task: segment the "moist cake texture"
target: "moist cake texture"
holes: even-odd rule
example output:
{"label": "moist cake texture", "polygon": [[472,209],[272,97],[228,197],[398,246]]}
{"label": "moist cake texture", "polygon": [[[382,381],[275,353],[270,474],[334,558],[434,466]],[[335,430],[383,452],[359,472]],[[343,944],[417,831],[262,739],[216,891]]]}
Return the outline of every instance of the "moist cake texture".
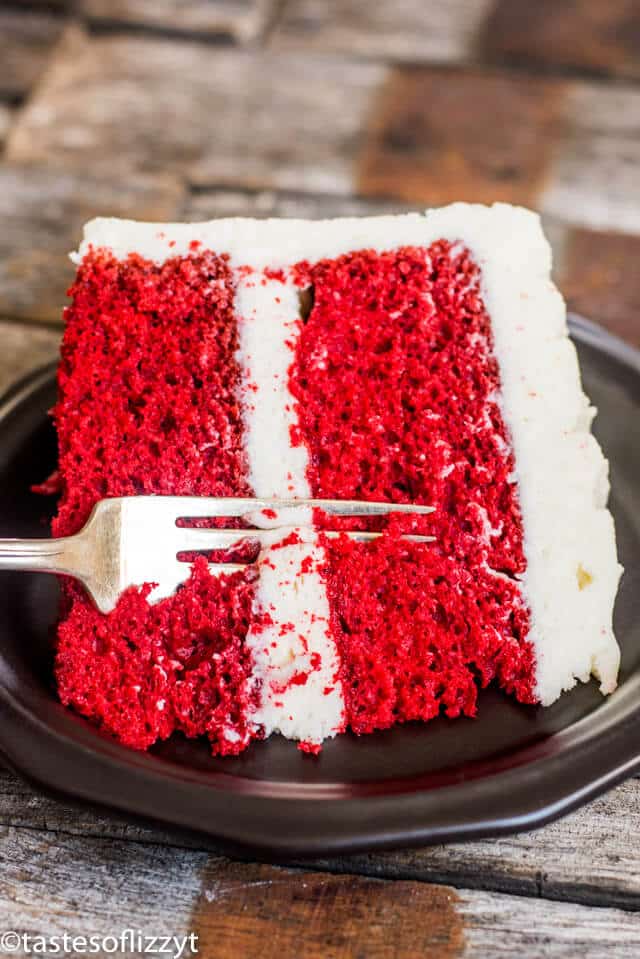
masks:
{"label": "moist cake texture", "polygon": [[[97,612],[79,586],[65,582],[55,672],[61,699],[130,746],[143,749],[175,732],[209,736],[214,752],[232,754],[277,731],[315,753],[324,739],[349,729],[361,734],[410,720],[476,714],[478,689],[494,681],[522,702],[549,704],[578,681],[597,676],[604,694],[615,689],[619,655],[610,621],[620,572],[608,499],[607,463],[589,428],[594,413],[581,389],[576,353],[567,336],[564,303],[550,280],[550,252],[535,215],[518,207],[456,205],[419,215],[314,222],[227,220],[187,226],[97,219],[86,226],[65,326],[56,411],[62,492],[54,534],[77,532],[99,498],[139,494],[344,498],[434,505],[434,514],[369,521],[331,518],[304,510],[253,515],[254,525],[271,529],[259,554],[247,545],[237,555],[255,561],[233,576],[214,576],[203,556],[185,570],[185,582],[173,596],[162,597],[151,583],[131,588],[107,617]],[[378,529],[382,538],[368,543],[325,536],[326,529]],[[434,543],[410,542],[403,533],[432,534]]]}

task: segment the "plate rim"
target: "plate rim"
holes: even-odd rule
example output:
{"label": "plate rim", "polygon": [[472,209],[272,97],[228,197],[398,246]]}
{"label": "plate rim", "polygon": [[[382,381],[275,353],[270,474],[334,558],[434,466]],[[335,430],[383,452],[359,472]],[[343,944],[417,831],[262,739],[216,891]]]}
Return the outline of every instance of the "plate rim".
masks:
{"label": "plate rim", "polygon": [[[281,789],[254,790],[234,789],[232,804],[221,773],[219,777],[189,776],[184,768],[129,750],[73,717],[73,735],[54,727],[28,709],[10,689],[0,669],[0,754],[8,766],[36,787],[52,795],[91,804],[208,835],[229,850],[273,859],[300,858],[482,838],[537,828],[577,808],[640,769],[640,696],[633,694],[640,685],[640,673],[630,677],[602,707],[516,754],[522,761],[501,768],[499,760],[487,760],[483,774],[424,788],[415,778],[394,791],[388,782],[379,787],[383,794],[350,789],[348,796],[317,790],[315,797],[286,796]],[[569,330],[578,341],[605,352],[640,375],[640,351],[590,320],[570,313]],[[55,361],[30,372],[9,387],[0,400],[0,424],[50,382],[58,365]],[[594,719],[603,709],[609,719],[600,724]]]}

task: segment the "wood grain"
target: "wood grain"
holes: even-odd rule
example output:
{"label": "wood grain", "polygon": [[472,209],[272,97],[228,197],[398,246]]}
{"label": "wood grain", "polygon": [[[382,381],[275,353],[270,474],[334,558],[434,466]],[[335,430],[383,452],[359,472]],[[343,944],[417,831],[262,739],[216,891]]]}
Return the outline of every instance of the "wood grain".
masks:
{"label": "wood grain", "polygon": [[360,161],[358,182],[360,193],[377,195],[391,195],[436,205],[462,200],[481,202],[502,201],[534,206],[546,177],[557,136],[566,88],[562,83],[470,73],[453,76],[443,71],[397,69],[392,74],[372,116],[370,136]]}
{"label": "wood grain", "polygon": [[255,218],[278,217],[312,219],[332,218],[342,216],[367,216],[398,213],[415,209],[415,205],[405,204],[400,201],[373,198],[347,197],[307,193],[286,192],[269,190],[247,191],[229,189],[223,190],[202,190],[187,195],[180,213],[181,220],[194,221],[223,217],[243,216]]}
{"label": "wood grain", "polygon": [[591,318],[631,343],[640,347],[640,269],[640,237],[580,229],[569,231],[560,279],[560,283],[565,294],[570,308]]}
{"label": "wood grain", "polygon": [[203,39],[212,38],[224,38],[246,43],[257,38],[268,23],[273,0],[115,0],[114,0],[80,0],[80,10],[97,23],[144,26],[172,31],[182,34],[192,33]]}
{"label": "wood grain", "polygon": [[530,959],[554,959],[558,957],[576,959],[632,959],[637,956],[640,948],[640,916],[611,909],[591,909],[559,903],[550,903],[530,898],[499,896],[484,892],[460,894],[461,902],[460,910],[464,916],[465,959],[513,959],[519,957]]}
{"label": "wood grain", "polygon": [[86,839],[78,840],[56,834],[3,828],[0,832],[0,927],[50,935],[73,934],[118,934],[129,928],[157,935],[178,934],[187,930],[193,905],[201,891],[201,876],[210,860],[207,854],[152,845]]}
{"label": "wood grain", "polygon": [[324,0],[287,0],[272,36],[272,42],[276,49],[333,51],[345,54],[401,61],[459,63],[472,59],[479,29],[491,9],[492,0],[433,0],[427,3],[416,0],[397,0],[393,3],[373,3],[368,0],[347,0],[328,2]]}
{"label": "wood grain", "polygon": [[443,887],[411,882],[383,883],[375,879],[304,872],[298,873],[263,865],[226,864],[223,870],[215,859],[204,871],[202,893],[192,912],[191,925],[199,934],[199,945],[205,954],[221,959],[260,955],[264,959],[277,959],[304,954],[305,959],[349,959],[355,955],[373,959],[386,959],[397,956],[403,959],[421,959],[425,956],[449,959],[462,956],[463,934],[456,893]]}
{"label": "wood grain", "polygon": [[222,184],[308,190],[317,192],[348,193],[352,186],[353,160],[373,96],[386,73],[382,67],[307,56],[232,50],[173,41],[123,36],[91,37],[76,29],[67,32],[34,98],[24,109],[9,138],[6,152],[12,162],[45,164],[67,170],[91,170],[94,175],[123,180],[133,172],[174,173],[194,184]]}
{"label": "wood grain", "polygon": [[56,358],[60,334],[56,331],[41,328],[27,327],[21,324],[0,322],[0,342],[3,346],[0,350],[0,393],[4,392],[12,383],[24,374],[39,366]]}
{"label": "wood grain", "polygon": [[26,168],[5,164],[0,167],[0,216],[4,225],[0,237],[0,316],[55,322],[61,322],[66,290],[75,274],[67,253],[77,248],[84,222],[97,215],[116,215],[161,220],[174,218],[183,193],[174,178],[162,176],[136,176],[127,178],[126,182],[95,177],[89,174],[55,171],[48,168]]}
{"label": "wood grain", "polygon": [[557,218],[598,229],[640,232],[640,192],[634,187],[640,148],[640,88],[606,88],[545,78],[512,77],[479,70],[456,73],[435,68],[394,68],[313,54],[240,51],[167,40],[122,36],[89,37],[75,28],[67,32],[32,100],[20,113],[8,137],[7,154],[12,163],[86,172],[112,181],[136,175],[169,174],[198,188],[225,186],[254,191],[270,189],[347,197],[354,193],[411,203],[436,205],[458,199],[488,202],[498,199],[532,205]]}
{"label": "wood grain", "polygon": [[608,88],[588,83],[570,85],[567,93],[561,133],[555,144],[553,160],[545,189],[538,200],[541,211],[572,223],[615,232],[640,233],[640,190],[638,186],[638,170],[640,166],[640,88],[620,84]]}
{"label": "wood grain", "polygon": [[635,0],[566,0],[560,3],[555,0],[499,0],[485,25],[483,48],[485,55],[494,60],[545,68],[570,69],[634,77],[640,76],[640,8]]}
{"label": "wood grain", "polygon": [[155,935],[196,935],[202,939],[198,954],[206,959],[225,959],[321,957],[325,959],[407,959],[426,956],[436,959],[525,956],[529,959],[556,959],[576,954],[587,959],[635,959],[640,941],[640,916],[613,908],[591,909],[571,903],[557,903],[400,880],[388,883],[350,875],[339,876],[267,866],[238,864],[206,853],[157,845],[76,837],[6,827],[0,831],[0,927],[54,935],[63,933],[117,935],[128,928]]}
{"label": "wood grain", "polygon": [[44,12],[24,10],[0,9],[0,96],[16,99],[25,95],[37,80],[46,65],[50,54],[64,24],[60,18]]}
{"label": "wood grain", "polygon": [[[632,780],[573,814],[538,831],[496,839],[410,850],[314,860],[314,870],[351,873],[375,878],[402,879],[439,883],[462,888],[483,888],[499,892],[601,906],[605,905],[640,911],[640,849],[627,838],[640,833],[640,781]],[[0,824],[34,830],[45,830],[67,835],[156,844],[219,852],[219,846],[207,837],[143,822],[119,814],[48,798],[7,772],[0,773]]]}

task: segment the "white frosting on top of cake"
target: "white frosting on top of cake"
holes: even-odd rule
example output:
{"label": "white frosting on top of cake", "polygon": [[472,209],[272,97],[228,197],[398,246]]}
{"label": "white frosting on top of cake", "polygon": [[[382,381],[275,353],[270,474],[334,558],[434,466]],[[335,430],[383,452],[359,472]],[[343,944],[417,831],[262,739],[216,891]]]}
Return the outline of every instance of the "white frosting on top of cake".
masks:
{"label": "white frosting on top of cake", "polygon": [[[575,349],[568,338],[564,302],[550,280],[551,254],[535,213],[500,203],[490,207],[458,203],[422,214],[322,221],[225,219],[206,223],[161,225],[100,218],[87,224],[76,262],[91,248],[107,247],[119,258],[134,252],[159,262],[176,255],[188,255],[193,241],[231,257],[232,266],[281,268],[302,260],[314,261],[360,249],[390,250],[401,245],[427,246],[439,239],[465,244],[481,269],[483,298],[492,322],[495,352],[502,376],[501,406],[513,446],[523,523],[527,570],[522,579],[522,592],[531,612],[530,639],[536,654],[536,692],[542,704],[549,704],[579,679],[586,681],[591,673],[599,677],[603,693],[615,689],[620,654],[612,630],[612,612],[621,569],[617,560],[613,520],[605,505],[608,493],[608,465],[589,429],[593,413],[582,390]],[[296,615],[325,608],[326,594],[316,581]],[[287,729],[286,717],[265,723],[265,727]],[[304,693],[296,708],[306,710]]]}
{"label": "white frosting on top of cake", "polygon": [[[250,682],[257,693],[259,704],[249,718],[253,732],[263,730],[266,736],[278,731],[288,738],[318,744],[344,729],[344,701],[341,681],[338,675],[340,662],[330,626],[330,611],[322,571],[327,559],[316,533],[307,528],[286,527],[270,532],[257,561],[258,577],[253,606],[254,617],[246,641],[252,652],[253,670]],[[288,545],[278,545],[293,533],[297,541]],[[264,624],[265,613],[270,621]]]}

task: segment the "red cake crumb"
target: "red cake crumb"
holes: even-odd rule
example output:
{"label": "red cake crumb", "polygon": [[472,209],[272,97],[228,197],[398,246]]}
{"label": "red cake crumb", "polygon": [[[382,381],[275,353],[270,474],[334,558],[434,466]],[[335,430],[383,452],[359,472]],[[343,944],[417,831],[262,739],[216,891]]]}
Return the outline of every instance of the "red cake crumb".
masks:
{"label": "red cake crumb", "polygon": [[428,720],[443,711],[450,717],[476,715],[477,685],[485,686],[498,674],[504,688],[528,702],[533,665],[531,645],[519,642],[528,629],[528,619],[513,582],[497,578],[482,570],[467,570],[463,564],[428,545],[409,545],[392,533],[366,547],[346,539],[326,541],[330,570],[329,589],[332,611],[332,627],[342,655],[342,678],[349,727],[358,734],[389,727],[399,721]]}
{"label": "red cake crumb", "polygon": [[[85,258],[71,292],[73,304],[67,311],[59,378],[59,400],[55,410],[63,491],[53,529],[56,536],[74,533],[83,525],[96,501],[104,497],[147,493],[225,496],[248,495],[239,408],[236,394],[239,372],[236,361],[237,333],[233,310],[233,282],[225,259],[208,253],[173,259],[159,266],[132,254],[124,263],[99,250]],[[214,579],[201,559],[187,584],[173,597],[149,607],[145,591],[129,590],[111,616],[101,616],[75,584],[65,584],[66,612],[59,629],[56,675],[61,699],[134,748],[144,748],[178,728],[188,735],[209,734],[215,752],[236,752],[248,742],[243,715],[243,684],[249,667],[242,643],[247,629],[252,587],[244,577]]]}
{"label": "red cake crumb", "polygon": [[59,400],[54,413],[58,433],[60,473],[65,487],[53,531],[60,536],[80,529],[95,502],[102,497],[150,493],[184,495],[248,495],[240,409],[237,398],[239,371],[234,355],[238,345],[233,306],[233,283],[226,260],[209,253],[170,260],[159,266],[134,255],[121,262],[101,251],[85,258],[70,294],[74,301],[65,314],[66,323],[59,374]]}
{"label": "red cake crumb", "polygon": [[62,492],[63,486],[60,474],[57,468],[44,481],[31,485],[31,492],[39,495],[48,496],[58,495]]}
{"label": "red cake crumb", "polygon": [[[298,284],[313,289],[313,304],[298,341],[291,377],[301,432],[310,451],[309,479],[314,496],[432,504],[436,513],[422,520],[394,518],[388,525],[393,535],[374,545],[327,541],[335,632],[341,653],[349,725],[359,733],[411,719],[429,719],[443,708],[449,716],[475,713],[477,682],[484,686],[495,677],[522,701],[533,702],[534,658],[527,636],[530,619],[514,579],[525,570],[521,516],[512,477],[514,466],[505,426],[496,399],[500,375],[493,355],[490,321],[479,294],[479,271],[466,251],[441,241],[427,251],[409,248],[381,254],[366,251],[295,268]],[[437,541],[427,546],[408,545],[396,539],[401,530],[430,533]]]}
{"label": "red cake crumb", "polygon": [[196,560],[190,580],[172,597],[150,605],[146,599],[150,587],[128,589],[113,612],[103,617],[87,603],[85,595],[74,585],[66,587],[70,611],[60,626],[56,665],[56,676],[62,703],[72,706],[127,745],[141,750],[179,730],[189,736],[208,735],[215,753],[236,754],[246,746],[250,738],[246,720],[248,679],[252,662],[243,644],[250,621],[252,586],[243,573],[217,579],[209,575],[206,559]]}

